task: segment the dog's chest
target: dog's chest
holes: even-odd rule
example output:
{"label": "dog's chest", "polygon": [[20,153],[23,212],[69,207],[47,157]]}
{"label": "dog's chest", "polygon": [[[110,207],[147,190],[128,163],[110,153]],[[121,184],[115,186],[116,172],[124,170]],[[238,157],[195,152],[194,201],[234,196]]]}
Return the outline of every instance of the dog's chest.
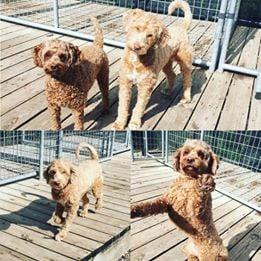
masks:
{"label": "dog's chest", "polygon": [[149,73],[144,70],[144,66],[139,62],[137,55],[131,54],[130,59],[131,65],[132,67],[130,71],[127,75],[127,77],[129,80],[133,82],[133,84],[138,84],[144,80],[144,79],[148,77]]}

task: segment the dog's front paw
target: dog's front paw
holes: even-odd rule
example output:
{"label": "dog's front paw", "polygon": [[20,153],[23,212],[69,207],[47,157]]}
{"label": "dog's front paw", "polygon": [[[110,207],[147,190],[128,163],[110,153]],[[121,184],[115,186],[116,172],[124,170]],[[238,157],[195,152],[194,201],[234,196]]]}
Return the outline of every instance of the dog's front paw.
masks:
{"label": "dog's front paw", "polygon": [[113,124],[112,129],[118,131],[124,130],[125,126],[125,124],[117,121],[116,120]]}
{"label": "dog's front paw", "polygon": [[97,212],[101,210],[102,208],[102,203],[96,203],[95,206],[95,212]]}
{"label": "dog's front paw", "polygon": [[132,130],[136,130],[140,129],[141,125],[141,121],[131,121],[128,126],[129,129]]}
{"label": "dog's front paw", "polygon": [[60,241],[64,240],[67,235],[67,231],[63,230],[61,230],[57,235],[56,233],[55,240],[60,242]]}
{"label": "dog's front paw", "polygon": [[180,104],[187,104],[191,102],[191,98],[189,97],[184,97],[180,100]]}
{"label": "dog's front paw", "polygon": [[200,178],[199,183],[200,181],[200,187],[201,191],[206,192],[210,192],[214,191],[215,187],[215,184],[213,176],[209,174],[203,174]]}
{"label": "dog's front paw", "polygon": [[83,210],[79,212],[79,216],[85,218],[88,216],[88,211],[83,211]]}
{"label": "dog's front paw", "polygon": [[53,219],[54,223],[59,224],[65,223],[64,222],[65,218],[57,216],[58,215],[53,215]]}

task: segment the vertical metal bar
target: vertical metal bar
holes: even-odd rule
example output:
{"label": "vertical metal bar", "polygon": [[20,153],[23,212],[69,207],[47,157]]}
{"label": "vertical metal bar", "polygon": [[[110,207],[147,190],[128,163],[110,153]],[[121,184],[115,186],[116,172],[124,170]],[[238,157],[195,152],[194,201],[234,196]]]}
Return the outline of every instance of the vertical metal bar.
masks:
{"label": "vertical metal bar", "polygon": [[116,131],[114,131],[116,130],[112,131],[111,146],[110,150],[110,154],[109,157],[112,157],[113,155],[114,148],[115,140]]}
{"label": "vertical metal bar", "polygon": [[39,178],[40,180],[43,179],[43,174],[44,158],[44,132],[42,129],[40,132],[40,144],[39,159]]}
{"label": "vertical metal bar", "polygon": [[131,153],[132,161],[136,160],[135,159],[134,153],[133,142],[133,134],[131,130],[130,132],[130,141]]}
{"label": "vertical metal bar", "polygon": [[257,93],[261,94],[261,71],[260,71],[255,81],[255,83],[256,93]]}
{"label": "vertical metal bar", "polygon": [[53,0],[53,13],[54,23],[54,27],[58,28],[59,26],[59,5],[58,0]]}
{"label": "vertical metal bar", "polygon": [[165,135],[163,130],[161,130],[161,145],[162,149],[161,147],[162,151],[162,155],[161,157],[164,161],[164,153],[165,145],[164,147],[165,142],[164,144]]}
{"label": "vertical metal bar", "polygon": [[228,2],[227,0],[222,0],[220,8],[218,21],[216,26],[216,30],[214,36],[214,40],[211,59],[211,63],[209,69],[212,72],[214,72],[217,66],[218,58],[218,56],[220,52],[222,35],[225,22],[226,13]]}
{"label": "vertical metal bar", "polygon": [[63,131],[61,130],[62,131],[58,131],[58,136],[56,140],[56,156],[57,158],[61,158],[62,156],[62,143],[63,135]]}
{"label": "vertical metal bar", "polygon": [[223,45],[221,51],[219,62],[218,69],[219,72],[223,72],[223,66],[225,63],[227,52],[231,35],[233,27],[234,22],[234,18],[236,9],[236,6],[237,0],[231,0],[230,3],[228,14],[228,17],[226,18],[227,22],[225,28],[225,32],[223,41]]}
{"label": "vertical metal bar", "polygon": [[170,133],[167,131],[169,130],[165,131],[165,163],[168,163],[169,158],[168,157],[169,154],[168,153],[169,146],[168,141],[168,137],[169,139],[168,134]]}
{"label": "vertical metal bar", "polygon": [[144,148],[145,156],[147,159],[148,155],[148,140],[147,129],[144,133]]}
{"label": "vertical metal bar", "polygon": [[202,140],[203,142],[204,136],[204,130],[201,130],[200,133],[200,140]]}

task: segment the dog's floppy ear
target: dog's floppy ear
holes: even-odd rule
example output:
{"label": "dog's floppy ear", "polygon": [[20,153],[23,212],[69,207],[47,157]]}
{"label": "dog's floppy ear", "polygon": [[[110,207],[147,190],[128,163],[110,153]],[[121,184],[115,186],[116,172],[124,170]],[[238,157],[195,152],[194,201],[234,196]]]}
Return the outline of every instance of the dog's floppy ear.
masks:
{"label": "dog's floppy ear", "polygon": [[49,172],[50,167],[49,165],[43,173],[43,176],[45,179],[48,185],[49,179],[48,171]]}
{"label": "dog's floppy ear", "polygon": [[43,47],[43,43],[41,43],[34,47],[33,54],[33,58],[35,65],[39,67],[43,67],[43,63],[42,61],[41,54]]}
{"label": "dog's floppy ear", "polygon": [[70,176],[69,181],[71,184],[75,183],[76,179],[76,170],[75,169],[71,164],[70,169]]}
{"label": "dog's floppy ear", "polygon": [[210,157],[209,167],[211,174],[215,175],[216,174],[219,167],[219,159],[217,155],[212,151],[211,150]]}
{"label": "dog's floppy ear", "polygon": [[78,47],[79,46],[72,45],[74,44],[69,43],[69,47],[71,59],[71,63],[74,64],[76,64],[79,60],[80,55],[80,51]]}
{"label": "dog's floppy ear", "polygon": [[164,46],[166,43],[169,37],[169,34],[167,29],[164,25],[163,28],[160,29],[159,41],[159,45]]}
{"label": "dog's floppy ear", "polygon": [[175,170],[180,171],[180,156],[182,149],[180,148],[181,149],[177,149],[174,155],[173,162],[173,166]]}

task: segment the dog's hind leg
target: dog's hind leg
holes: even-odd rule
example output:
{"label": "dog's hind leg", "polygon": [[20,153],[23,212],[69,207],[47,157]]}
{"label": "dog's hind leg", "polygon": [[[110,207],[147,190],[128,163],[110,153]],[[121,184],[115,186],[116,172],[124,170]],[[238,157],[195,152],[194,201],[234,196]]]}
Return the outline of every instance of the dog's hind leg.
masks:
{"label": "dog's hind leg", "polygon": [[170,61],[163,67],[163,72],[165,73],[167,80],[168,83],[167,88],[163,88],[162,91],[163,94],[167,95],[171,95],[173,90],[174,85],[176,77],[176,75],[173,70],[172,65],[173,64],[172,60],[168,60]]}
{"label": "dog's hind leg", "polygon": [[97,178],[99,179],[96,179],[93,186],[92,191],[93,194],[96,199],[95,207],[95,211],[97,211],[101,209],[102,208],[103,194],[103,182],[101,178]]}
{"label": "dog's hind leg", "polygon": [[180,66],[181,71],[183,75],[183,97],[181,101],[181,103],[187,103],[191,102],[191,93],[192,81],[191,77],[192,69],[192,53],[188,51],[183,51],[182,49],[177,55],[177,61]]}
{"label": "dog's hind leg", "polygon": [[107,113],[109,109],[109,63],[107,59],[106,59],[101,67],[101,68],[97,76],[97,81],[102,94],[103,109],[103,113]]}
{"label": "dog's hind leg", "polygon": [[87,217],[88,213],[89,205],[89,199],[87,195],[87,192],[82,198],[82,202],[83,206],[82,204],[82,209],[79,214],[81,217]]}

